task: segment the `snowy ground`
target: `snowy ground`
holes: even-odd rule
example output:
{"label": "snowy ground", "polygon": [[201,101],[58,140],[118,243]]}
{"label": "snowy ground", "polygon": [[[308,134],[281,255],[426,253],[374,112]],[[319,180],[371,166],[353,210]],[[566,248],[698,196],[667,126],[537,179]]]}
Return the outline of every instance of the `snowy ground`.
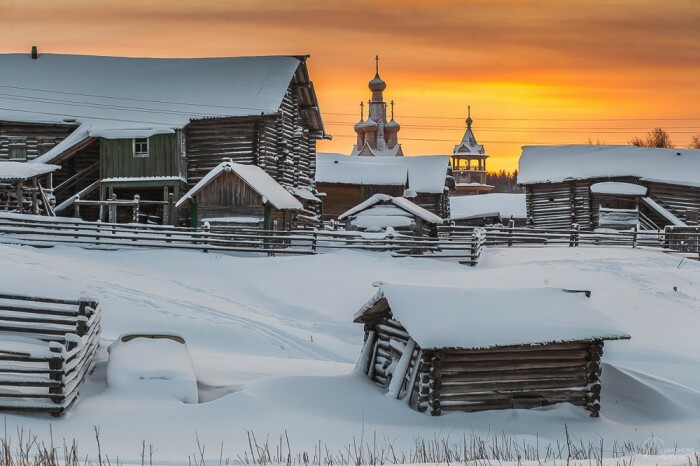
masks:
{"label": "snowy ground", "polygon": [[[667,447],[700,450],[700,263],[657,251],[608,248],[537,248],[487,249],[476,268],[433,259],[395,259],[383,254],[348,252],[299,257],[235,257],[194,252],[158,251],[91,251],[68,247],[43,249],[2,245],[0,292],[49,295],[71,298],[86,294],[99,300],[103,310],[103,346],[97,368],[83,387],[81,401],[61,420],[40,416],[6,415],[7,433],[21,426],[46,439],[51,427],[54,439],[77,438],[83,454],[94,452],[94,426],[99,426],[103,453],[137,461],[143,441],[154,446],[156,460],[184,461],[197,450],[196,436],[206,448],[205,456],[218,460],[223,441],[223,457],[233,457],[248,449],[247,430],[275,445],[286,430],[293,450],[313,451],[319,443],[337,450],[363,435],[366,441],[375,435],[399,449],[413,447],[414,437],[460,439],[465,436],[514,435],[522,442],[545,444],[563,439],[565,424],[574,438],[593,443],[631,440],[641,445],[652,437]],[[412,411],[402,401],[387,399],[379,388],[352,371],[362,343],[362,327],[352,323],[352,316],[376,291],[371,284],[374,280],[493,287],[546,286],[592,290],[591,302],[633,337],[628,341],[609,342],[605,346],[601,418],[591,419],[583,409],[567,405],[539,409],[450,414],[435,418]],[[186,338],[199,386],[199,404],[186,404],[176,397],[134,392],[121,384],[107,386],[107,346],[123,332],[148,331],[177,330]]]}

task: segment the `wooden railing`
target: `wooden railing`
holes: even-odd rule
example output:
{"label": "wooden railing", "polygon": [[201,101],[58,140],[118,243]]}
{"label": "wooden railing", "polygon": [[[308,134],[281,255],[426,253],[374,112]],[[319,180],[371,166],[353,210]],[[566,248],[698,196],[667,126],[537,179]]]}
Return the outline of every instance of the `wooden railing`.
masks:
{"label": "wooden railing", "polygon": [[0,294],[0,411],[11,412],[41,412],[60,417],[77,399],[79,385],[92,368],[99,341],[100,323],[100,311],[97,303],[88,299],[67,300]]}

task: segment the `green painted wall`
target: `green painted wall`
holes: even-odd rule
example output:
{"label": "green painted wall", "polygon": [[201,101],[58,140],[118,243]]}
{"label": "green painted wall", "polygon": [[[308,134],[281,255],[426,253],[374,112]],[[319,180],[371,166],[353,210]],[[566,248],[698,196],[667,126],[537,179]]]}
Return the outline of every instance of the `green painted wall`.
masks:
{"label": "green painted wall", "polygon": [[176,134],[163,134],[149,137],[149,157],[133,157],[133,139],[100,139],[100,170],[101,178],[128,177],[177,176],[185,176],[180,171],[181,164],[177,144]]}

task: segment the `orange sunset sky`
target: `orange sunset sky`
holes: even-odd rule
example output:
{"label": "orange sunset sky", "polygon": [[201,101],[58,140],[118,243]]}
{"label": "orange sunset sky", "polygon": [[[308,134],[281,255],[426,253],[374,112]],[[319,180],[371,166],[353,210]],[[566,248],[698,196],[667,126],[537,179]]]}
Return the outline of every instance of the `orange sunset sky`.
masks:
{"label": "orange sunset sky", "polygon": [[369,98],[367,83],[374,75],[374,54],[381,55],[380,74],[388,85],[384,99],[396,101],[396,119],[401,125],[400,140],[406,155],[448,154],[463,135],[467,105],[471,105],[477,139],[486,146],[490,170],[516,168],[521,145],[599,142],[620,145],[656,126],[668,129],[676,146],[687,146],[692,135],[700,133],[700,0],[595,0],[353,1],[312,0],[206,1],[157,0],[25,1],[0,0],[0,53],[29,52],[31,45],[38,45],[40,53],[71,53],[104,55],[186,57],[286,54],[310,54],[309,67],[327,128],[335,139],[319,143],[319,151],[350,153],[354,139],[353,125],[359,118],[359,102]]}

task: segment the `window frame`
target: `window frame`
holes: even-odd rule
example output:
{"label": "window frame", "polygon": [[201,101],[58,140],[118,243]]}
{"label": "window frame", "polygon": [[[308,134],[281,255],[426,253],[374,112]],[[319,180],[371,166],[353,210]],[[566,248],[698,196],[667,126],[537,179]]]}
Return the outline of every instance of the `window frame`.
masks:
{"label": "window frame", "polygon": [[[150,147],[149,138],[132,138],[132,149],[133,157],[138,158],[145,158],[149,157],[150,153]],[[142,147],[138,151],[137,148],[138,146],[143,146],[141,145],[145,144],[145,152]]]}

